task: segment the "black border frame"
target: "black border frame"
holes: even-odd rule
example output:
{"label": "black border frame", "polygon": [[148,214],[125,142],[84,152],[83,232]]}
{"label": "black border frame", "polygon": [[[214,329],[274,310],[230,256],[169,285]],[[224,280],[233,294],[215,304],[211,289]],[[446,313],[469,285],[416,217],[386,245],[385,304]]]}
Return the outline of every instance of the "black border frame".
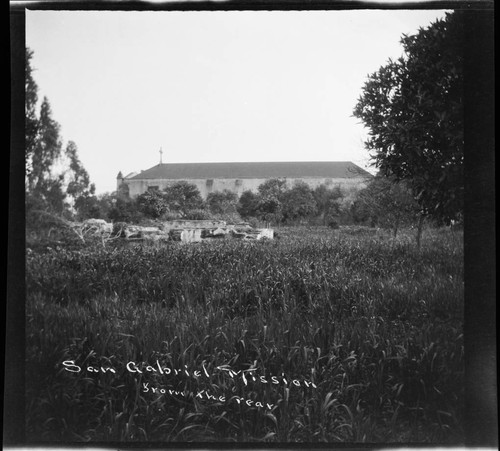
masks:
{"label": "black border frame", "polygon": [[[404,1],[388,4],[381,2],[353,0],[316,0],[248,1],[241,0],[222,2],[197,1],[152,3],[136,1],[40,1],[33,3],[13,0],[10,9],[10,156],[7,187],[8,191],[8,239],[7,244],[6,303],[4,407],[4,446],[53,447],[103,447],[137,449],[156,448],[181,449],[191,448],[208,449],[247,448],[262,449],[262,445],[249,443],[121,443],[103,442],[81,443],[25,443],[24,369],[25,340],[24,333],[25,274],[24,195],[24,108],[25,8],[40,10],[151,10],[156,11],[275,10],[406,9],[465,9],[465,120],[465,315],[466,413],[465,421],[466,447],[498,447],[498,414],[496,348],[496,273],[495,194],[494,41],[494,14],[492,1]],[[328,448],[371,449],[412,447],[427,448],[441,445],[403,444],[320,444],[266,443],[265,448],[299,449],[310,448]]]}

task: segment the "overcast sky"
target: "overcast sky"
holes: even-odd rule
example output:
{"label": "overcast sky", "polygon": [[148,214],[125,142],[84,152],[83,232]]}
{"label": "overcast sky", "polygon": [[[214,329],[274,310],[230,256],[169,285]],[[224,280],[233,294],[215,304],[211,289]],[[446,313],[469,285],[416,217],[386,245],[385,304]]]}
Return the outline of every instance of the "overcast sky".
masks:
{"label": "overcast sky", "polygon": [[444,10],[360,10],[348,11],[250,12],[26,11],[26,45],[34,51],[33,64],[40,100],[46,95],[52,107],[54,119],[60,123],[64,144],[71,140],[77,144],[80,157],[99,193],[115,190],[117,172],[128,173],[147,169],[159,163],[159,148],[163,148],[163,163],[254,161],[351,161],[368,170],[369,156],[363,145],[366,131],[352,112],[367,76],[391,59],[401,56],[400,36],[410,34],[444,16]]}

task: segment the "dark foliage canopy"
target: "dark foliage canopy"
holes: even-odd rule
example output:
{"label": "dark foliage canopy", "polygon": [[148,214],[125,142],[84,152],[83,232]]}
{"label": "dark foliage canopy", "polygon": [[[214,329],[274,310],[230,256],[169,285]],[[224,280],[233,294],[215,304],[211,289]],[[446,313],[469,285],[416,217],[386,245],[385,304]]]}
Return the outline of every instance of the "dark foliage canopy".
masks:
{"label": "dark foliage canopy", "polygon": [[423,212],[445,222],[455,219],[463,210],[463,168],[464,164],[463,139],[464,122],[463,117],[463,15],[455,11],[414,35],[408,36],[404,35],[401,41],[405,54],[396,61],[390,61],[369,77],[363,88],[363,92],[354,110],[354,115],[363,121],[369,132],[366,147],[373,152],[372,158],[382,175],[408,181]]}
{"label": "dark foliage canopy", "polygon": [[223,191],[219,191],[213,192],[208,194],[206,201],[208,207],[211,213],[216,214],[223,214],[232,213],[236,212],[236,208],[238,201],[238,195],[230,190],[224,189]]}
{"label": "dark foliage canopy", "polygon": [[165,213],[169,211],[168,205],[164,195],[160,191],[156,189],[151,189],[138,196],[136,201],[140,211],[145,215],[152,218],[156,219]]}
{"label": "dark foliage canopy", "polygon": [[199,209],[204,208],[204,203],[201,194],[196,185],[185,181],[179,181],[164,189],[163,197],[171,211],[177,211],[184,215],[190,210]]}
{"label": "dark foliage canopy", "polygon": [[283,212],[285,220],[295,220],[305,218],[314,214],[317,208],[316,202],[311,189],[307,183],[303,182],[300,182],[295,184],[292,188],[286,191],[283,196]]}
{"label": "dark foliage canopy", "polygon": [[259,197],[258,195],[254,193],[250,190],[245,190],[241,195],[237,207],[238,212],[243,218],[256,217],[258,213]]}

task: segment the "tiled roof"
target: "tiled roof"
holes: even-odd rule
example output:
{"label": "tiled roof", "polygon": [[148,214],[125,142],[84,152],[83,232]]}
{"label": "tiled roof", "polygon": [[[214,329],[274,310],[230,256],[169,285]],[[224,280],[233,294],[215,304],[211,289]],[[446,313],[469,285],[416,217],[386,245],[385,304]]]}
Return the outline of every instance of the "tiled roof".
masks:
{"label": "tiled roof", "polygon": [[157,179],[217,179],[234,178],[238,179],[247,178],[265,179],[270,178],[359,178],[372,177],[369,173],[351,162],[246,162],[240,163],[236,162],[228,163],[187,163],[159,164],[127,179],[132,180]]}

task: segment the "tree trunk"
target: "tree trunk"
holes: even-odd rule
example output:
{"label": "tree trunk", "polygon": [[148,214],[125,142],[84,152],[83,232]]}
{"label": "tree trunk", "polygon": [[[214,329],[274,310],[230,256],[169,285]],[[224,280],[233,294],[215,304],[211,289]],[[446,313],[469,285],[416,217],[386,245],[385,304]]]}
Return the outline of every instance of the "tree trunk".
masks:
{"label": "tree trunk", "polygon": [[423,226],[424,220],[424,215],[421,214],[419,218],[419,220],[417,230],[417,238],[416,236],[417,242],[417,249],[421,250],[420,249],[421,245],[421,239]]}

